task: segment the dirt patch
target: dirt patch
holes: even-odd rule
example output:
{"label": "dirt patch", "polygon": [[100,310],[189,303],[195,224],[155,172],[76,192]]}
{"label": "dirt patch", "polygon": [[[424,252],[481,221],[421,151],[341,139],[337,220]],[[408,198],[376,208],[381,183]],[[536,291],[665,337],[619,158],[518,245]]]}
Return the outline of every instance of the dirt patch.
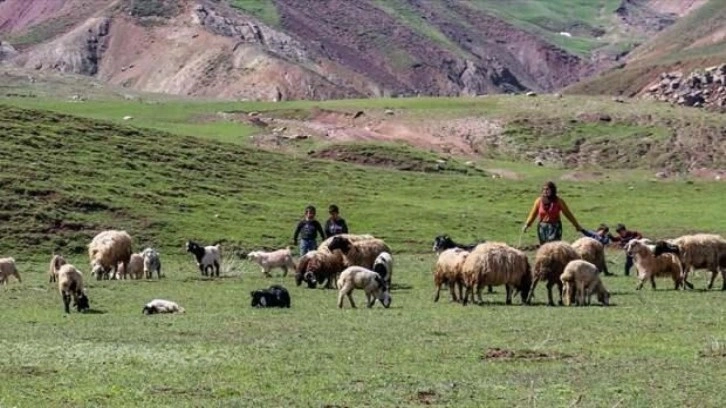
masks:
{"label": "dirt patch", "polygon": [[58,373],[58,369],[36,366],[30,366],[25,365],[21,366],[6,366],[2,367],[2,371],[8,375],[12,377],[35,376],[52,375]]}
{"label": "dirt patch", "polygon": [[500,178],[508,179],[513,180],[519,180],[523,178],[524,177],[520,174],[510,170],[502,169],[498,169],[494,168],[496,169],[486,169],[486,171]]}
{"label": "dirt patch", "polygon": [[338,161],[349,163],[353,163],[381,167],[394,168],[398,170],[409,171],[436,171],[436,163],[402,155],[387,155],[385,151],[381,149],[380,151],[363,149],[341,145],[337,145],[317,151],[310,155],[311,157]]}
{"label": "dirt patch", "polygon": [[430,405],[435,403],[437,399],[437,393],[431,390],[423,390],[416,393],[415,401],[421,404],[426,405]]}
{"label": "dirt patch", "polygon": [[601,172],[571,172],[560,176],[560,180],[567,181],[589,181],[598,180],[607,176]]}
{"label": "dirt patch", "polygon": [[515,350],[498,348],[488,348],[480,359],[490,361],[514,361],[518,360],[535,361],[560,360],[573,358],[573,356],[554,351]]}

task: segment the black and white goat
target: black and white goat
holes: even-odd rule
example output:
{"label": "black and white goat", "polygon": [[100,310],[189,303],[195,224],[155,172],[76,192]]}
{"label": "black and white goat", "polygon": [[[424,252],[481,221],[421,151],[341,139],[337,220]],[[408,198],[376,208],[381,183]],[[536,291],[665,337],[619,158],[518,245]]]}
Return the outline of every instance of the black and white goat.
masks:
{"label": "black and white goat", "polygon": [[212,246],[203,247],[194,241],[187,241],[186,246],[186,251],[191,253],[195,256],[200,272],[203,276],[210,276],[210,275],[219,277],[220,265],[221,261],[220,248],[219,244]]}
{"label": "black and white goat", "polygon": [[273,285],[266,289],[256,290],[251,292],[251,307],[258,307],[267,308],[271,307],[290,308],[291,304],[291,299],[287,289],[279,285]]}

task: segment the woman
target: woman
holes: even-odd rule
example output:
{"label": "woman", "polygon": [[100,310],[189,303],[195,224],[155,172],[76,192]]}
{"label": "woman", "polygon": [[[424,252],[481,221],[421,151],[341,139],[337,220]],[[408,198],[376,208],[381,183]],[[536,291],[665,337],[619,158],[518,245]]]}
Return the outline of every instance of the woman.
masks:
{"label": "woman", "polygon": [[582,231],[581,227],[567,206],[564,200],[557,196],[557,187],[553,182],[549,181],[543,187],[541,196],[537,198],[522,230],[524,234],[533,222],[536,216],[539,216],[538,231],[538,236],[540,245],[547,242],[558,241],[562,239],[562,224],[560,218],[561,212],[573,225],[577,231]]}
{"label": "woman", "polygon": [[348,233],[348,227],[344,219],[339,216],[339,208],[334,204],[329,205],[329,212],[330,216],[328,220],[326,221],[324,230],[327,238],[334,236],[339,234]]}

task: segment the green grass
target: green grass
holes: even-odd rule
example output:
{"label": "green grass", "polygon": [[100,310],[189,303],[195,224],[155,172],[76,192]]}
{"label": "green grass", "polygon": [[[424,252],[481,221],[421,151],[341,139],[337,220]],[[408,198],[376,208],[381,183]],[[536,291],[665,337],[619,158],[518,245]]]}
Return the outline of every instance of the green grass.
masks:
{"label": "green grass", "polygon": [[232,6],[250,14],[272,27],[279,27],[280,23],[280,17],[278,13],[277,8],[273,0],[231,0],[229,2]]}

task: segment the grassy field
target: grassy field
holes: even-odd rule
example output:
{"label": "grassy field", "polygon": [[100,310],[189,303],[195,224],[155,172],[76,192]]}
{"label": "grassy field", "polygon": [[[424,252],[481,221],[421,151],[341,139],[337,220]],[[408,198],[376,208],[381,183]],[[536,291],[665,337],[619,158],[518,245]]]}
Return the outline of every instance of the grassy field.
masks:
{"label": "grassy field", "polygon": [[[520,236],[519,229],[543,181],[557,179],[562,195],[584,226],[622,222],[654,239],[696,231],[724,232],[726,221],[720,216],[726,194],[720,183],[695,180],[653,181],[645,172],[608,170],[607,177],[565,182],[569,170],[502,161],[477,160],[477,169],[436,173],[414,165],[411,171],[395,170],[401,163],[434,160],[434,156],[410,147],[391,149],[378,145],[351,149],[354,154],[389,154],[397,164],[379,169],[253,149],[231,136],[221,138],[215,123],[193,122],[194,117],[217,111],[274,109],[302,114],[313,106],[341,109],[395,109],[410,114],[411,119],[505,112],[513,105],[535,108],[538,101],[505,98],[344,101],[309,104],[235,104],[106,102],[74,103],[7,98],[0,110],[0,147],[5,153],[0,160],[0,255],[16,257],[23,280],[0,289],[3,322],[0,406],[348,406],[635,406],[717,406],[724,397],[717,381],[725,374],[726,333],[719,307],[720,291],[673,292],[669,281],[659,280],[659,291],[634,291],[635,279],[618,276],[604,280],[613,295],[613,308],[545,308],[545,289],[539,285],[535,307],[503,306],[503,288],[487,297],[489,304],[464,308],[444,301],[433,304],[431,240],[444,231],[459,241],[502,240],[514,245],[533,245],[534,233]],[[307,203],[317,204],[321,218],[328,203],[336,201],[354,232],[379,235],[392,246],[396,260],[392,308],[337,310],[334,291],[295,288],[291,277],[263,278],[257,267],[235,256],[248,250],[289,245],[293,227]],[[161,250],[166,278],[160,281],[88,282],[92,314],[63,316],[60,296],[45,275],[51,252],[61,252],[88,274],[85,245],[93,234],[105,228],[126,228],[140,247],[151,245]],[[198,278],[191,255],[183,253],[184,241],[191,238],[207,243],[222,242],[225,278],[210,280]],[[249,291],[281,282],[291,290],[294,308],[287,310],[254,310],[249,307]],[[183,316],[141,316],[142,305],[155,297],[177,301],[189,311]],[[514,180],[490,177],[488,168],[516,170],[523,178]],[[579,112],[587,103],[567,98],[558,112]],[[616,250],[609,254],[612,270],[622,274],[623,254]],[[634,110],[634,105],[611,104],[613,110]],[[567,224],[564,239],[571,240],[578,235]],[[655,105],[643,105],[642,114],[662,109]],[[693,281],[698,289],[706,286],[703,275]],[[684,111],[679,121],[700,114]],[[131,123],[118,119],[133,114]]]}

